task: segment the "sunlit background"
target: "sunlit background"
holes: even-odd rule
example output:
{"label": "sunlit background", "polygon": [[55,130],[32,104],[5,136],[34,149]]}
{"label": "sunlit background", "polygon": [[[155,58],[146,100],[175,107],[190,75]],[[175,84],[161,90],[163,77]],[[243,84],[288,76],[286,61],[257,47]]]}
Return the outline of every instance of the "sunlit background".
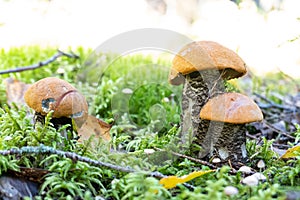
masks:
{"label": "sunlit background", "polygon": [[56,46],[61,48],[81,46],[95,48],[105,41],[118,34],[138,28],[162,28],[172,30],[185,35],[195,40],[212,40],[220,43],[238,52],[252,71],[259,75],[268,72],[281,71],[293,77],[300,77],[300,0],[242,0],[238,1],[218,0],[100,0],[0,0],[0,48],[6,49],[16,46],[29,45]]}

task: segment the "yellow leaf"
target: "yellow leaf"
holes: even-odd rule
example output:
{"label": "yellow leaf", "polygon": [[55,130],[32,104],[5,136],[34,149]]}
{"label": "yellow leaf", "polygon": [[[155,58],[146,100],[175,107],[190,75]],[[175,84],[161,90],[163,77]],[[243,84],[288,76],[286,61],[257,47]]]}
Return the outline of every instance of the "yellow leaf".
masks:
{"label": "yellow leaf", "polygon": [[[284,154],[284,155],[281,156],[281,158],[290,158],[295,157],[300,154],[300,146],[295,146],[293,147],[288,149]],[[294,153],[297,152],[298,152],[298,154]]]}
{"label": "yellow leaf", "polygon": [[216,170],[208,170],[206,171],[196,171],[189,174],[183,177],[180,177],[185,181],[183,182],[187,182],[195,178],[214,171]]}
{"label": "yellow leaf", "polygon": [[162,184],[166,189],[170,189],[175,187],[177,184],[181,183],[182,180],[176,176],[170,176],[163,178],[160,180],[160,184]]}
{"label": "yellow leaf", "polygon": [[170,189],[176,187],[177,184],[184,183],[189,181],[195,178],[214,171],[216,170],[208,170],[206,171],[196,171],[184,176],[180,177],[174,176],[170,176],[163,178],[160,180],[160,184],[162,184],[166,189]]}

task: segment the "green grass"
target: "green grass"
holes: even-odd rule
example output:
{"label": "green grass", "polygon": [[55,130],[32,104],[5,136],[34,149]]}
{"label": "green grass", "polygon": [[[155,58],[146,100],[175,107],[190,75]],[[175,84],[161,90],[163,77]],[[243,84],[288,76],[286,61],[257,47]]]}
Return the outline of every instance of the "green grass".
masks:
{"label": "green grass", "polygon": [[[208,167],[187,159],[176,157],[168,153],[157,152],[152,155],[145,155],[144,149],[158,148],[177,149],[176,145],[180,112],[181,87],[172,86],[167,82],[169,62],[160,59],[156,60],[149,56],[136,55],[120,57],[114,60],[112,55],[102,55],[100,65],[93,65],[93,60],[89,56],[91,51],[79,48],[72,51],[82,57],[79,61],[61,57],[58,61],[36,70],[6,75],[1,75],[0,142],[0,150],[30,146],[38,146],[42,144],[59,150],[70,151],[89,158],[123,166],[128,166],[140,171],[158,171],[166,175],[174,175],[181,176],[197,170],[208,170]],[[214,172],[188,182],[196,188],[191,190],[182,185],[168,190],[159,184],[159,179],[146,176],[143,172],[127,173],[103,167],[97,167],[81,161],[75,162],[68,158],[63,158],[56,155],[25,154],[21,156],[0,156],[0,174],[4,173],[9,169],[17,170],[20,166],[44,168],[50,171],[40,189],[40,196],[36,199],[72,199],[79,197],[86,199],[94,199],[96,195],[109,199],[237,199],[284,199],[285,190],[299,190],[300,156],[288,161],[281,160],[271,149],[272,141],[263,140],[263,145],[257,145],[254,141],[248,140],[247,147],[251,161],[247,164],[267,176],[267,180],[254,187],[246,186],[240,183],[243,177],[242,173],[230,174],[228,165]],[[111,132],[112,141],[108,144],[100,141],[96,147],[80,144],[62,137],[58,131],[51,127],[49,114],[45,125],[37,124],[34,129],[26,107],[7,106],[6,101],[4,79],[10,76],[27,83],[31,83],[45,77],[54,76],[67,80],[80,90],[88,100],[90,113],[107,121],[114,122]],[[0,50],[0,70],[34,64],[51,56],[56,52],[55,48],[24,47],[12,49],[8,51]],[[262,88],[284,94],[289,91],[283,87],[276,87],[275,79],[268,79],[275,84],[265,84],[264,80],[257,77],[252,84],[252,91],[260,92]],[[240,193],[232,197],[225,195],[224,188],[229,185],[237,187]],[[266,168],[260,170],[255,166],[260,159],[265,160]],[[239,90],[243,90],[243,84],[239,84]],[[277,80],[283,78],[279,76]]]}

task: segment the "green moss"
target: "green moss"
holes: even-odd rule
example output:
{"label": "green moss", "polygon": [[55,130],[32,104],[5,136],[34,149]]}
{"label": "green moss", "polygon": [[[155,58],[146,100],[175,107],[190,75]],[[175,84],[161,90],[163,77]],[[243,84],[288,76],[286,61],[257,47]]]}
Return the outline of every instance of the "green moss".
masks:
{"label": "green moss", "polygon": [[[79,48],[72,51],[76,54],[80,55],[81,59],[75,60],[63,57],[51,64],[35,70],[1,76],[0,140],[0,150],[30,146],[45,145],[59,150],[73,152],[89,158],[122,166],[129,166],[139,171],[159,171],[164,174],[182,176],[197,170],[206,170],[210,168],[195,161],[175,156],[169,152],[157,152],[149,155],[144,153],[144,149],[162,148],[175,151],[183,154],[178,147],[178,125],[180,118],[180,111],[181,87],[171,86],[167,80],[170,63],[159,59],[154,59],[150,56],[137,55],[118,57],[110,55],[102,55],[102,65],[92,67],[90,50]],[[147,176],[143,173],[127,173],[104,167],[94,166],[85,162],[77,161],[55,155],[48,155],[35,153],[18,156],[0,156],[0,173],[5,173],[8,169],[17,170],[21,166],[42,168],[50,171],[40,189],[40,196],[36,199],[72,199],[79,197],[86,199],[93,199],[97,196],[110,199],[238,199],[282,199],[287,187],[294,189],[299,185],[300,156],[286,161],[279,159],[272,149],[272,142],[263,138],[263,144],[259,146],[255,141],[249,140],[247,144],[250,160],[248,165],[256,169],[256,163],[260,160],[264,160],[266,167],[260,170],[268,179],[253,188],[240,183],[243,177],[242,173],[232,174],[229,167],[225,166],[215,172],[188,182],[196,188],[191,190],[183,185],[168,190],[159,184],[159,179]],[[23,82],[30,83],[48,76],[54,76],[65,79],[77,87],[87,98],[89,105],[89,112],[107,121],[113,122],[111,133],[112,141],[107,144],[100,140],[98,145],[92,146],[87,142],[81,145],[74,140],[68,140],[61,136],[60,131],[66,130],[66,126],[57,131],[50,124],[51,114],[47,116],[45,125],[37,124],[34,128],[32,122],[33,117],[28,114],[32,112],[25,107],[7,106],[3,80],[8,77],[13,77]],[[55,48],[25,47],[21,48],[13,48],[7,51],[0,50],[0,70],[34,64],[47,59],[57,52]],[[289,90],[275,82],[284,78],[279,75],[273,78],[254,78],[251,87],[253,92],[267,91],[268,98],[272,96],[271,91],[275,91],[281,94],[287,94]],[[237,195],[230,197],[224,193],[225,186],[234,186],[240,191]],[[238,81],[228,87],[230,91],[250,89]],[[295,136],[299,140],[298,131]],[[278,99],[273,101],[280,103]]]}

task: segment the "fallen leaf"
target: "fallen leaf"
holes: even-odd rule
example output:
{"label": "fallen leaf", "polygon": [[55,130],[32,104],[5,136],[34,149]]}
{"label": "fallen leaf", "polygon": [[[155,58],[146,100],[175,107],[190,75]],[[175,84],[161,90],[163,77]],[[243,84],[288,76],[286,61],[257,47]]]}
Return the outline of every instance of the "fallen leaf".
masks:
{"label": "fallen leaf", "polygon": [[160,180],[160,184],[162,184],[166,189],[170,189],[176,187],[177,184],[182,183],[183,183],[181,178],[180,178],[176,176],[170,176],[163,178]]}
{"label": "fallen leaf", "polygon": [[95,117],[91,115],[89,115],[87,119],[80,129],[79,128],[78,133],[80,137],[79,142],[83,142],[83,141],[87,140],[93,135],[97,138],[101,137],[102,138],[107,141],[108,141],[111,139],[110,134],[111,125],[107,123],[102,120]]}
{"label": "fallen leaf", "polygon": [[10,106],[13,102],[14,103],[18,106],[25,105],[24,96],[25,91],[27,90],[30,85],[31,84],[27,84],[13,78],[8,78],[4,80],[5,82],[6,88],[7,102]]}
{"label": "fallen leaf", "polygon": [[176,187],[177,184],[184,183],[208,173],[214,172],[216,170],[209,170],[205,171],[196,171],[184,176],[180,177],[174,176],[170,176],[163,178],[160,180],[160,184],[162,184],[166,189],[170,189]]}
{"label": "fallen leaf", "polygon": [[51,172],[45,169],[38,168],[34,168],[20,167],[20,171],[8,170],[6,173],[15,177],[23,178],[37,183],[42,183],[46,174],[50,173]]}
{"label": "fallen leaf", "polygon": [[300,146],[295,146],[293,147],[288,149],[280,158],[292,158],[297,156],[300,155]]}

